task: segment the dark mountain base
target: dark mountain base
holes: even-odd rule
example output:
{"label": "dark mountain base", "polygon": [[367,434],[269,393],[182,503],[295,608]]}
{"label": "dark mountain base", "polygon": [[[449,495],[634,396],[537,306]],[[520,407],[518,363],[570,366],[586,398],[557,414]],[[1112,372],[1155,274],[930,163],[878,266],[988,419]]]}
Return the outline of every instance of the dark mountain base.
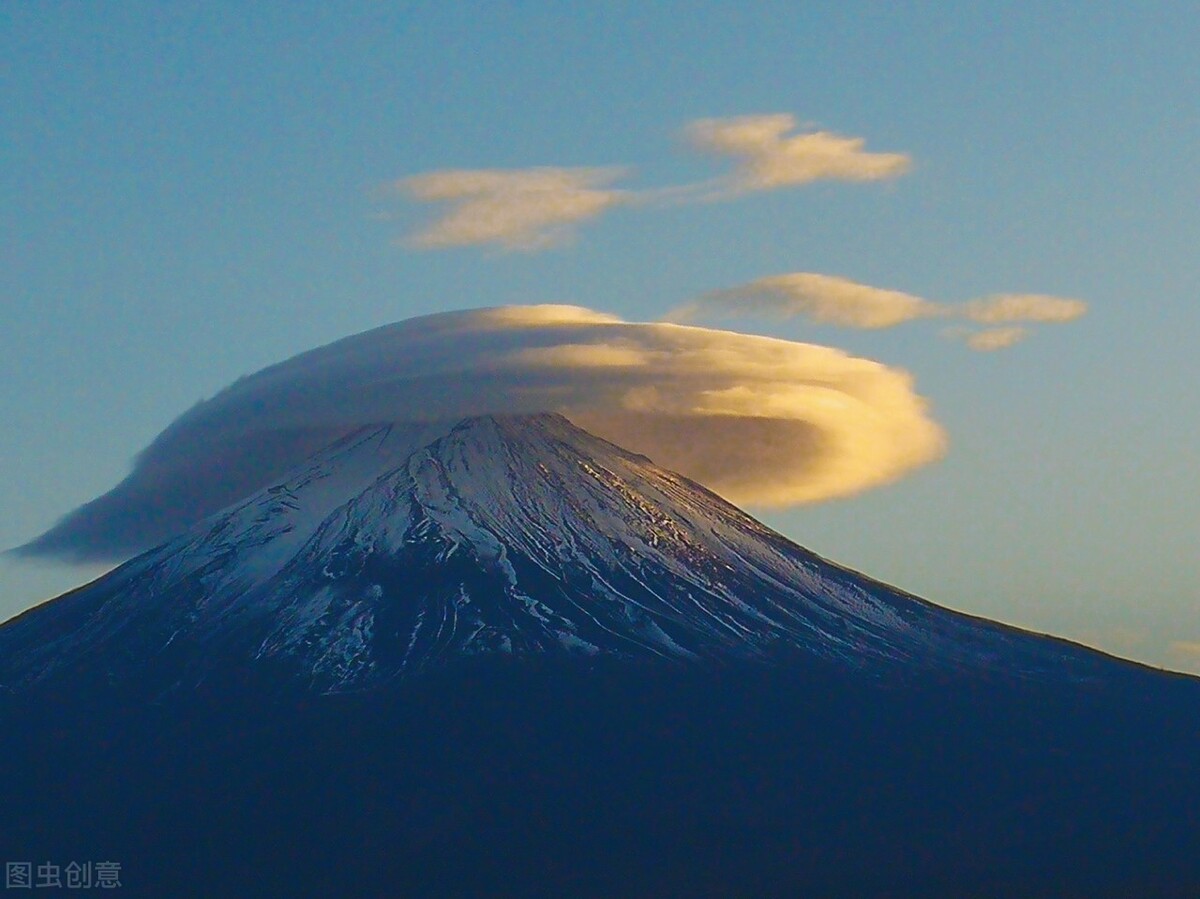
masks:
{"label": "dark mountain base", "polygon": [[1136,673],[1114,686],[1069,688],[928,677],[885,686],[806,664],[778,670],[581,667],[491,661],[372,694],[317,698],[238,678],[156,706],[100,689],[88,698],[42,695],[3,708],[1,846],[6,860],[110,860],[122,863],[122,896],[178,896],[1193,896],[1200,895],[1200,692],[1195,681]]}

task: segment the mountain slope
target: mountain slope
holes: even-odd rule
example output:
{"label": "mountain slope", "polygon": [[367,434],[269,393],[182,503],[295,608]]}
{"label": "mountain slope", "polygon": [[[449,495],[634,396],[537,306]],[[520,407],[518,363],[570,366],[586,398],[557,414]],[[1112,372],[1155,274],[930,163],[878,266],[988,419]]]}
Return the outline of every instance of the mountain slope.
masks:
{"label": "mountain slope", "polygon": [[283,479],[98,580],[0,627],[0,842],[8,860],[120,862],[123,895],[154,897],[649,897],[1195,897],[1200,888],[1200,683],[943,609],[817,558],[697,485],[579,430],[556,415],[369,428],[346,435]]}
{"label": "mountain slope", "polygon": [[826,562],[766,527],[698,485],[580,430],[559,415],[475,418],[437,425],[372,427],[349,434],[282,480],[97,581],[0,628],[0,683],[11,689],[88,669],[93,677],[195,683],[213,667],[259,658],[283,666],[323,692],[360,689],[459,658],[484,654],[607,656],[636,659],[725,660],[807,654],[853,669],[932,667],[990,670],[1013,677],[1102,677],[1102,657],[1065,644],[952,613]]}

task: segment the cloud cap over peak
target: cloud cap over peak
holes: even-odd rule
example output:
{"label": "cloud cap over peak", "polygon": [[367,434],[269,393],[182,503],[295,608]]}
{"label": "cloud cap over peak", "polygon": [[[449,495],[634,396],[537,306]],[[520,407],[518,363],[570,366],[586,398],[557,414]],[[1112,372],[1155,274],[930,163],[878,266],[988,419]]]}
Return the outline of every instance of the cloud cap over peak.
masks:
{"label": "cloud cap over peak", "polygon": [[945,439],[907,373],[827,347],[740,333],[664,323],[632,323],[575,306],[520,306],[443,313],[406,320],[336,341],[245,377],[182,415],[140,454],[130,475],[111,491],[79,509],[22,550],[27,553],[84,558],[120,558],[179,533],[201,518],[272,484],[323,446],[365,424],[456,419],[479,414],[560,412],[587,429],[699,481],[738,503],[789,505],[846,496],[894,480],[942,455]]}

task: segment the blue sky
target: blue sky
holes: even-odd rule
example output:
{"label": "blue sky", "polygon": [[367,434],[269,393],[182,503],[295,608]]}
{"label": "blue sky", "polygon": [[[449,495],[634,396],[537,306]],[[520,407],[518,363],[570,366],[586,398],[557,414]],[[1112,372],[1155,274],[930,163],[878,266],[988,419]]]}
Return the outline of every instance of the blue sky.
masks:
{"label": "blue sky", "polygon": [[[910,371],[950,440],[946,459],[860,497],[762,513],[764,520],[813,550],[951,607],[1067,636],[1157,664],[1200,671],[1200,480],[1197,476],[1200,307],[1199,17],[1186,3],[758,4],[738,9],[728,4],[345,4],[7,4],[0,10],[2,255],[0,546],[20,545],[121,479],[138,451],[177,415],[242,375],[347,334],[426,312],[509,303],[568,302],[650,321],[706,292],[792,271],[824,273],[949,304],[997,293],[1033,293],[1085,299],[1089,314],[1068,324],[1039,327],[1015,347],[983,354],[941,337],[942,323],[916,322],[874,332],[814,324],[805,318],[723,320],[720,325],[833,346]],[[688,147],[682,130],[695,119],[785,113],[807,126],[865,139],[867,150],[908,154],[910,173],[870,184],[828,180],[714,202],[615,209],[579,226],[572,241],[536,254],[483,245],[420,251],[403,243],[438,212],[383,186],[433,169],[628,166],[623,186],[635,191],[705,181],[730,166]],[[97,570],[0,559],[0,619],[79,583]]]}

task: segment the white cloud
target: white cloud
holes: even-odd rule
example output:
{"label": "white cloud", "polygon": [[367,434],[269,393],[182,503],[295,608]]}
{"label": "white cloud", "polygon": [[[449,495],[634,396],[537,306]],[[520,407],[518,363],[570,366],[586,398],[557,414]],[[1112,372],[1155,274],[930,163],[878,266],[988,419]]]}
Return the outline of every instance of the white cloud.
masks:
{"label": "white cloud", "polygon": [[337,341],[241,379],[177,419],[139,457],[131,475],[110,492],[75,512],[25,549],[32,553],[116,558],[175,534],[200,518],[271,483],[323,445],[362,424],[456,419],[475,414],[557,411],[583,427],[699,481],[737,502],[783,506],[849,495],[891,481],[940,456],[945,439],[906,372],[832,348],[725,331],[663,323],[631,323],[578,307],[530,306],[454,312],[411,319]]}
{"label": "white cloud", "polygon": [[822,130],[789,135],[798,125],[791,114],[774,114],[693,121],[685,130],[686,137],[698,149],[737,160],[737,168],[726,186],[736,192],[764,190],[804,184],[819,180],[873,181],[895,178],[911,170],[911,159],[907,154],[867,152],[864,139],[844,137]]}
{"label": "white cloud", "polygon": [[401,180],[394,186],[418,201],[449,204],[442,214],[408,240],[412,246],[424,249],[495,243],[509,250],[534,251],[560,244],[571,238],[573,225],[596,217],[628,199],[628,193],[607,187],[626,173],[623,168],[607,167],[603,168],[536,168],[509,170],[451,170],[430,172]]}

